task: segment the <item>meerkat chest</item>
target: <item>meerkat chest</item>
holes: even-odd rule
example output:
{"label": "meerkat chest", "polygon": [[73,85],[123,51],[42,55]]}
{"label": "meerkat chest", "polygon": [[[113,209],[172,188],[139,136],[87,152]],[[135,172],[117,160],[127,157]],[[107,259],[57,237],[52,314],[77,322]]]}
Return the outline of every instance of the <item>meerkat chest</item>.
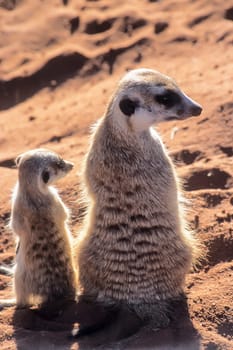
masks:
{"label": "meerkat chest", "polygon": [[117,164],[113,172],[106,171],[106,177],[99,179],[99,183],[102,188],[102,193],[111,195],[113,194],[119,198],[131,197],[135,196],[140,198],[145,197],[149,199],[151,195],[162,196],[168,191],[172,191],[175,186],[175,177],[170,163],[166,157],[150,157],[146,158],[140,158],[131,164]]}

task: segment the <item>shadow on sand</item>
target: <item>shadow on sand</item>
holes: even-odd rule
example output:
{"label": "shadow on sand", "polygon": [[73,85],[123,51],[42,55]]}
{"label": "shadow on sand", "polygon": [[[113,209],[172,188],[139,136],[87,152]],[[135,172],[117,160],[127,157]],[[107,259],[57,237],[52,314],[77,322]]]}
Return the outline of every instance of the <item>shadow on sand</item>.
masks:
{"label": "shadow on sand", "polygon": [[[67,350],[106,349],[129,349],[140,350],[144,349],[167,350],[200,350],[200,338],[191,321],[189,315],[186,301],[177,303],[175,311],[176,316],[172,321],[169,327],[162,329],[153,329],[150,325],[145,326],[134,313],[127,308],[123,306],[116,308],[111,307],[107,308],[95,303],[88,301],[81,300],[77,303],[71,302],[47,305],[44,309],[16,309],[13,316],[14,335],[17,350],[58,350],[62,349]],[[79,330],[80,337],[73,337],[72,332]]]}

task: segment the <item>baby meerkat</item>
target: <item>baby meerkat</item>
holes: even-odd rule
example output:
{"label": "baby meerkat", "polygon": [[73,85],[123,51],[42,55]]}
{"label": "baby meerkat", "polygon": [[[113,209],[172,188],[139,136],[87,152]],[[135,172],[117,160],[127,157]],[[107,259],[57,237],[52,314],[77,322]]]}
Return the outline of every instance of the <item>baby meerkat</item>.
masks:
{"label": "baby meerkat", "polygon": [[156,325],[163,326],[169,322],[168,310],[173,301],[182,297],[185,277],[190,269],[193,258],[198,249],[196,241],[187,227],[180,201],[180,188],[174,167],[158,133],[150,127],[155,123],[176,119],[180,120],[201,114],[201,106],[186,96],[172,79],[156,71],[148,69],[137,69],[126,74],[120,82],[107,107],[106,113],[96,126],[85,164],[85,183],[91,203],[86,216],[86,225],[77,242],[77,254],[80,283],[83,289],[83,293],[105,303],[126,303],[143,319],[153,319]]}
{"label": "baby meerkat", "polygon": [[36,149],[21,154],[16,160],[16,164],[18,168],[18,181],[14,190],[12,200],[12,208],[10,222],[10,226],[18,239],[18,243],[15,262],[15,266],[13,270],[13,283],[17,306],[26,306],[32,304],[41,304],[55,300],[62,299],[74,300],[76,292],[76,273],[73,260],[72,247],[72,237],[67,224],[69,216],[69,211],[62,201],[56,189],[50,185],[65,176],[73,167],[73,163],[63,160],[60,156],[53,152],[43,149]]}

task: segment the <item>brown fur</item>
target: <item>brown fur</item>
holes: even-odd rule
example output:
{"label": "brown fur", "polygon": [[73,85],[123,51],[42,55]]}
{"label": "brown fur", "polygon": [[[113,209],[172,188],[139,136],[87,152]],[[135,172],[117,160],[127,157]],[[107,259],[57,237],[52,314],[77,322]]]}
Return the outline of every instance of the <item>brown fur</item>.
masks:
{"label": "brown fur", "polygon": [[[125,302],[131,307],[143,318],[154,318],[159,326],[168,323],[167,310],[170,301],[181,297],[186,275],[190,269],[196,245],[194,240],[186,225],[182,208],[179,199],[179,186],[174,167],[157,132],[147,128],[140,130],[136,126],[133,117],[127,117],[120,111],[118,104],[122,96],[138,99],[145,108],[157,110],[159,116],[163,111],[161,106],[154,106],[154,98],[150,90],[158,87],[167,85],[182,96],[182,93],[172,80],[154,71],[146,71],[141,73],[136,71],[136,82],[130,75],[123,79],[108,106],[106,113],[94,130],[89,151],[85,163],[85,182],[90,201],[85,227],[79,238],[77,249],[80,282],[84,295],[92,295],[98,300],[106,302]],[[148,112],[141,108],[141,115]],[[171,113],[176,113],[177,105]],[[164,110],[164,115],[169,112]]]}
{"label": "brown fur", "polygon": [[34,303],[43,303],[63,298],[68,299],[74,299],[76,288],[76,274],[72,257],[71,236],[67,223],[69,216],[68,211],[55,189],[48,184],[43,182],[41,178],[43,170],[46,169],[50,174],[49,182],[55,181],[59,178],[65,176],[72,167],[71,163],[64,161],[56,154],[52,152],[40,149],[27,152],[20,156],[17,161],[19,168],[19,180],[15,189],[12,201],[12,210],[10,224],[13,231],[19,239],[19,244],[18,251],[16,255],[16,265],[14,271],[14,287],[17,305],[22,306],[28,305]]}

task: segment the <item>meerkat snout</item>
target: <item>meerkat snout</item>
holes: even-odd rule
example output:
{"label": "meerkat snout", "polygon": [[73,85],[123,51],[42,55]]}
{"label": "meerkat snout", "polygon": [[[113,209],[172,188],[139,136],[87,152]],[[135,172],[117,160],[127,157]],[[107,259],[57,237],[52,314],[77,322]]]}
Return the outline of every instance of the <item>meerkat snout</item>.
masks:
{"label": "meerkat snout", "polygon": [[73,169],[74,165],[74,163],[67,161],[65,161],[65,167],[67,171],[71,171]]}
{"label": "meerkat snout", "polygon": [[192,116],[199,116],[200,115],[202,111],[202,107],[199,105],[194,105],[191,110]]}
{"label": "meerkat snout", "polygon": [[183,93],[184,99],[184,106],[185,108],[183,114],[185,114],[186,112],[187,117],[192,116],[199,116],[201,114],[202,110],[202,106]]}
{"label": "meerkat snout", "polygon": [[60,159],[57,159],[52,163],[48,166],[47,164],[45,167],[42,171],[41,177],[44,184],[49,185],[53,183],[63,177],[69,172],[73,169],[74,164],[68,161],[62,160],[64,159],[58,158]]}
{"label": "meerkat snout", "polygon": [[123,117],[126,117],[126,122],[129,126],[131,130],[140,131],[147,129],[154,124],[164,121],[168,121],[176,119],[181,120],[194,116],[197,116],[201,114],[202,108],[199,104],[186,95],[171,78],[164,75],[156,71],[148,69],[137,69],[127,73],[119,83],[118,91],[120,92],[117,100],[113,102],[113,107],[116,111],[118,107]]}
{"label": "meerkat snout", "polygon": [[60,159],[57,161],[49,167],[47,167],[42,171],[42,175],[41,176],[44,183],[48,185],[60,179],[73,169],[74,165],[73,163],[66,161],[62,159]]}

